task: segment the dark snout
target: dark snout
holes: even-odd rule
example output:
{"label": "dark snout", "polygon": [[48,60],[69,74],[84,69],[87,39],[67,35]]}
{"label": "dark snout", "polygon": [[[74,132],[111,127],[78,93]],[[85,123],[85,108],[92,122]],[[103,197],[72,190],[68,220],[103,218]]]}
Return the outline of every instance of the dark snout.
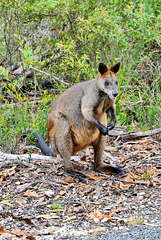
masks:
{"label": "dark snout", "polygon": [[119,92],[112,92],[113,97],[117,97],[118,93]]}

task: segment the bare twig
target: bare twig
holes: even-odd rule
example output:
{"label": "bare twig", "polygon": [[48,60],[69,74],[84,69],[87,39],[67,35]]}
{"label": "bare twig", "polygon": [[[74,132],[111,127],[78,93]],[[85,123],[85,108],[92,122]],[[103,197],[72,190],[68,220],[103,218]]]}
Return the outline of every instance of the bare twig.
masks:
{"label": "bare twig", "polygon": [[[59,78],[52,75],[52,77],[61,83],[65,85],[69,86],[69,84],[65,82],[64,81],[59,79]],[[51,74],[45,72],[36,68],[32,67],[30,68],[36,71],[40,72],[49,76],[51,76]]]}
{"label": "bare twig", "polygon": [[114,164],[120,164],[120,161],[111,155],[112,154],[107,153],[104,151],[105,156],[111,159]]}
{"label": "bare twig", "polygon": [[[132,184],[139,184],[144,185],[148,185],[148,182],[137,181],[133,181],[122,179],[118,179],[119,181]],[[154,184],[157,185],[161,185],[161,183],[155,182]],[[152,184],[153,185],[153,182],[151,182],[150,186]]]}

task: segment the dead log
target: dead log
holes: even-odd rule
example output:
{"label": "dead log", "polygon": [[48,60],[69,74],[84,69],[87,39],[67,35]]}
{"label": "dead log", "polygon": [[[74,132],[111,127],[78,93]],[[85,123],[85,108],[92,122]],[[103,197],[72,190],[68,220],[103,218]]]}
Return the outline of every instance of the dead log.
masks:
{"label": "dead log", "polygon": [[55,158],[48,156],[41,155],[37,154],[24,154],[20,155],[12,154],[7,154],[0,151],[0,162],[13,161],[21,161],[19,162],[24,161],[29,162],[38,161],[51,162],[53,162],[51,163],[56,162],[56,158]]}
{"label": "dead log", "polygon": [[128,138],[132,138],[134,139],[138,138],[151,136],[156,134],[161,133],[161,128],[156,128],[158,129],[149,130],[144,132],[142,131],[137,131],[139,132],[133,131],[126,132],[123,130],[113,130],[109,132],[109,136],[114,137]]}

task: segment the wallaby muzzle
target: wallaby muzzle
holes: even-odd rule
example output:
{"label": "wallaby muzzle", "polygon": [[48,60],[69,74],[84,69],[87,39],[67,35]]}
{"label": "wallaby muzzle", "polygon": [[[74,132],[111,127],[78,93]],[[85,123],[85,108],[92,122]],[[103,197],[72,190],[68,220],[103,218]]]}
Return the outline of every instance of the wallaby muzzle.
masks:
{"label": "wallaby muzzle", "polygon": [[117,97],[118,93],[119,92],[112,92],[113,97]]}

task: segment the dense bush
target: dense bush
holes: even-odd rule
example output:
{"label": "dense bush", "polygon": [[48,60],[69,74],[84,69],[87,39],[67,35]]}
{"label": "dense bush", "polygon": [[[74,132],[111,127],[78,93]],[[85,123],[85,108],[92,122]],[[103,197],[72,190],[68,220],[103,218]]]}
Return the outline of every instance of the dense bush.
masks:
{"label": "dense bush", "polygon": [[[160,93],[161,89],[161,28],[160,24],[161,20],[161,3],[156,0],[142,0],[128,1],[112,0],[108,1],[104,0],[90,0],[86,1],[80,0],[59,0],[55,1],[49,0],[31,0],[27,1],[21,0],[3,0],[0,4],[1,18],[0,23],[1,27],[0,40],[1,51],[0,54],[1,76],[0,102],[8,101],[7,94],[11,97],[12,101],[21,102],[26,101],[28,91],[35,91],[37,83],[39,86],[39,91],[43,95],[42,87],[41,83],[50,76],[54,76],[58,84],[53,86],[59,87],[60,91],[64,88],[57,79],[61,79],[65,82],[71,84],[81,81],[85,81],[96,77],[98,73],[97,68],[99,62],[104,62],[109,66],[121,60],[121,69],[119,73],[120,85],[120,92],[117,102],[117,108],[119,124],[130,126],[130,129],[137,126],[143,129],[152,128],[160,126],[161,116],[161,97]],[[26,80],[26,71],[22,77],[13,76],[10,66],[14,66],[22,61],[24,67],[27,71],[33,67],[48,74],[44,74],[36,71],[34,77]],[[5,113],[1,109],[1,116]],[[10,71],[6,71],[7,67]]]}

